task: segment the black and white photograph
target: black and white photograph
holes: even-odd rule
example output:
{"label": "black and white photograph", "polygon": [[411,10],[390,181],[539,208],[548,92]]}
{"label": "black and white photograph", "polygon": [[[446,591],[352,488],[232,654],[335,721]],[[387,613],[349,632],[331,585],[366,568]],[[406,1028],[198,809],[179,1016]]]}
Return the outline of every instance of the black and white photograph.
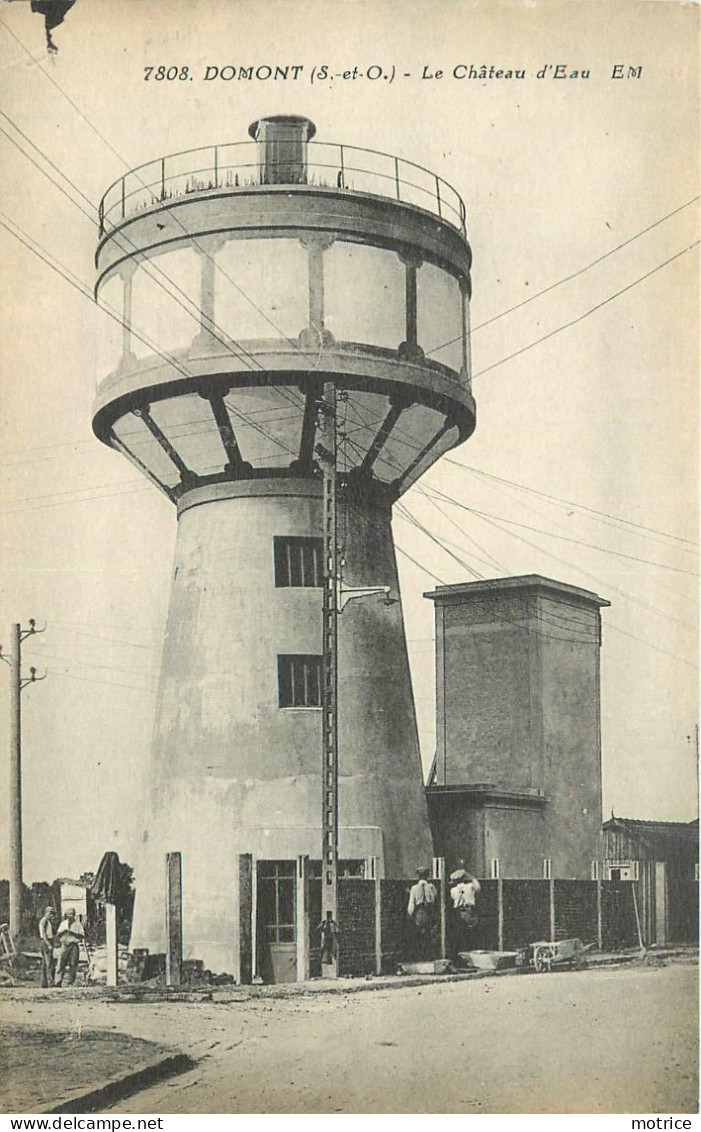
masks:
{"label": "black and white photograph", "polygon": [[[699,4],[656,0],[0,0],[0,937],[0,1110],[5,1118],[47,1114],[55,1127],[157,1128],[183,1117],[441,1114],[508,1121],[541,1114],[602,1119],[606,1127],[692,1129],[698,1118],[698,626]],[[72,1114],[101,1114],[113,1122],[70,1124]]]}

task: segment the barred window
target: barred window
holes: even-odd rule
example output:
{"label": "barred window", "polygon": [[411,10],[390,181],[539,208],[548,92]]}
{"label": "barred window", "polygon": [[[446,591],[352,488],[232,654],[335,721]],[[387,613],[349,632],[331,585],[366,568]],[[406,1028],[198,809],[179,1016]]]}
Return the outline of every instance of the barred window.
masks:
{"label": "barred window", "polygon": [[319,538],[285,537],[274,537],[275,587],[317,587],[323,584],[323,540]]}
{"label": "barred window", "polygon": [[321,707],[321,655],[279,655],[278,662],[279,708],[298,707]]}

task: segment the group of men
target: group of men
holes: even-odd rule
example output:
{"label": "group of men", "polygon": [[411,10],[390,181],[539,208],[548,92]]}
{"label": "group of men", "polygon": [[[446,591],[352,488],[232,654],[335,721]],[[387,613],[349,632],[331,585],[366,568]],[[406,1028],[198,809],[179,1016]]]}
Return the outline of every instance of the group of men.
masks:
{"label": "group of men", "polygon": [[[80,948],[85,939],[84,927],[76,915],[75,909],[68,908],[54,933],[55,912],[52,906],[47,906],[39,923],[39,934],[42,965],[41,974],[41,987],[63,986],[65,981],[67,985],[72,985],[75,981],[80,955]],[[55,957],[56,944],[59,949],[58,962]]]}
{"label": "group of men", "polygon": [[[449,877],[449,889],[452,907],[452,914],[449,924],[450,949],[454,958],[467,947],[469,932],[476,926],[478,918],[476,900],[481,888],[478,880],[466,869],[463,859]],[[435,935],[437,924],[437,911],[438,893],[436,887],[429,879],[429,869],[423,868],[417,870],[417,880],[410,890],[407,914],[413,925],[417,947],[421,958],[430,959],[435,947]]]}

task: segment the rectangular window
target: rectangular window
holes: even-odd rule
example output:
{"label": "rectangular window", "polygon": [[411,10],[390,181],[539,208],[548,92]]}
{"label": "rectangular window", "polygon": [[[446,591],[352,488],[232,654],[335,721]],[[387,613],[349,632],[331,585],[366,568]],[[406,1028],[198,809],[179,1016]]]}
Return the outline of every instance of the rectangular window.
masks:
{"label": "rectangular window", "polygon": [[258,861],[258,910],[259,922],[267,942],[272,943],[295,942],[295,861]]}
{"label": "rectangular window", "polygon": [[275,587],[320,587],[323,583],[323,540],[319,538],[291,537],[274,537]]}
{"label": "rectangular window", "polygon": [[490,862],[490,879],[500,879],[500,860],[497,858],[492,858]]}
{"label": "rectangular window", "polygon": [[[367,878],[365,859],[339,859],[338,864],[338,876],[342,878]],[[312,879],[322,879],[322,862],[317,859],[310,860],[310,875]]]}
{"label": "rectangular window", "polygon": [[552,879],[552,859],[548,858],[543,858],[542,867],[542,874],[544,879],[548,880]]}
{"label": "rectangular window", "polygon": [[321,707],[321,655],[279,655],[278,662],[279,708],[299,707]]}

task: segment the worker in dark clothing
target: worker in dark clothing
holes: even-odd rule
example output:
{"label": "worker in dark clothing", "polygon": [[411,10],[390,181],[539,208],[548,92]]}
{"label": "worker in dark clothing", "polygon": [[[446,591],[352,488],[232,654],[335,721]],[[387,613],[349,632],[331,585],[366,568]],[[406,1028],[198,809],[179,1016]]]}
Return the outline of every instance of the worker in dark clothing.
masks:
{"label": "worker in dark clothing", "polygon": [[67,13],[73,6],[76,0],[31,0],[31,11],[43,15],[46,37],[47,50],[54,55],[59,50],[54,43],[50,32],[62,23]]}
{"label": "worker in dark clothing", "polygon": [[317,929],[321,935],[321,963],[327,965],[332,964],[337,954],[337,944],[338,930],[337,925],[333,919],[331,912],[327,912],[325,919],[321,921]]}

